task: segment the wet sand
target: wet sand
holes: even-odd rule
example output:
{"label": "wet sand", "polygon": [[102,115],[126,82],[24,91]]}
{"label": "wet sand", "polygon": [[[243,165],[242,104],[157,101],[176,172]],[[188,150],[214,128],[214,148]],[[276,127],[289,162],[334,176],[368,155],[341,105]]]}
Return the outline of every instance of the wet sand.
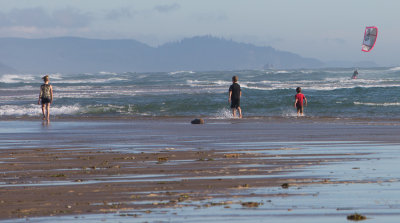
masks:
{"label": "wet sand", "polygon": [[[360,143],[377,145],[399,143],[398,133],[400,129],[399,123],[381,122],[316,120],[310,119],[272,120],[267,119],[221,120],[206,120],[206,125],[190,125],[190,120],[183,118],[165,119],[125,120],[56,120],[47,125],[38,121],[2,121],[0,129],[0,219],[9,219],[42,216],[60,216],[126,212],[128,216],[139,217],[135,214],[130,214],[129,210],[138,210],[149,215],[156,210],[187,207],[202,208],[217,206],[229,207],[236,205],[246,208],[257,207],[270,199],[299,195],[295,193],[287,193],[290,188],[313,188],[313,185],[326,185],[365,184],[391,182],[392,178],[355,178],[349,179],[333,177],[325,173],[311,174],[305,170],[344,163],[349,163],[356,166],[359,161],[381,158],[372,150],[360,149]],[[274,188],[274,192],[261,188]]]}

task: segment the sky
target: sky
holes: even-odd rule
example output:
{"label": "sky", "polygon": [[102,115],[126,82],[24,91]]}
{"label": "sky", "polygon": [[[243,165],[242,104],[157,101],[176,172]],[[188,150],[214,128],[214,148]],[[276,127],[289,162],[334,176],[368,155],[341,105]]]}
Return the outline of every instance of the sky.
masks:
{"label": "sky", "polygon": [[[102,39],[134,39],[152,46],[158,46],[167,42],[176,41],[195,36],[210,35],[240,42],[250,43],[259,46],[270,46],[278,50],[293,52],[302,56],[314,58],[324,61],[373,61],[382,66],[393,66],[400,65],[398,54],[400,47],[397,40],[400,36],[400,1],[396,0],[270,0],[0,0],[0,37],[46,38],[50,37],[69,36]],[[374,49],[368,53],[362,52],[361,47],[365,26],[377,26],[379,30],[377,41]]]}

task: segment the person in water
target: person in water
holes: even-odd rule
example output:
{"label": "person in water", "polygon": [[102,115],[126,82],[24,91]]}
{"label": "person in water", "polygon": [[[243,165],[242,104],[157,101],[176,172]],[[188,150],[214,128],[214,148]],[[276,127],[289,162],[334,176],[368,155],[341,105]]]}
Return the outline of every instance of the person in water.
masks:
{"label": "person in water", "polygon": [[[301,116],[305,115],[303,113],[304,109],[304,105],[307,106],[307,100],[304,94],[301,93],[301,89],[302,88],[298,87],[296,89],[297,94],[295,96],[295,101],[294,106],[297,110],[297,116]],[[305,102],[304,104],[303,106],[303,102]]]}
{"label": "person in water", "polygon": [[40,86],[40,91],[38,103],[40,105],[41,103],[42,108],[43,120],[45,120],[49,121],[50,111],[50,104],[52,103],[53,99],[53,91],[52,87],[49,83],[49,76],[47,75],[42,78],[44,82],[45,83]]}
{"label": "person in water", "polygon": [[238,78],[237,76],[233,76],[232,79],[232,84],[229,89],[229,98],[228,100],[230,104],[231,102],[231,106],[233,117],[236,117],[236,110],[238,110],[239,116],[239,118],[242,118],[242,112],[240,106],[240,99],[242,94],[240,86],[237,82],[238,82]]}
{"label": "person in water", "polygon": [[353,72],[352,79],[357,79],[358,73],[357,69]]}

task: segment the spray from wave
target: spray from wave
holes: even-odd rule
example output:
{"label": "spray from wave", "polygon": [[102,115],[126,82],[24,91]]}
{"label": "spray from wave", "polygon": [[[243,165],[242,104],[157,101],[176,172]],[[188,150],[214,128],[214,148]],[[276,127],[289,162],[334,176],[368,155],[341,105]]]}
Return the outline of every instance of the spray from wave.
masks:
{"label": "spray from wave", "polygon": [[231,110],[227,108],[224,108],[219,110],[214,114],[215,115],[211,118],[216,119],[232,119],[234,118],[232,114],[232,111]]}

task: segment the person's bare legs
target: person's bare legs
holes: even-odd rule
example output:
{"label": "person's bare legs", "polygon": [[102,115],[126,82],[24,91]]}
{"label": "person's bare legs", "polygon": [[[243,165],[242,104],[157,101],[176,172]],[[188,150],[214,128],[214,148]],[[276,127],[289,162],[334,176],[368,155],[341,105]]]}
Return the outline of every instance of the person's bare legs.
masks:
{"label": "person's bare legs", "polygon": [[299,107],[301,108],[297,108],[297,115],[298,117],[303,116],[303,107]]}
{"label": "person's bare legs", "polygon": [[46,113],[47,121],[49,121],[50,109],[50,103],[47,103],[46,106]]}
{"label": "person's bare legs", "polygon": [[43,114],[42,119],[45,120],[46,119],[45,112],[45,104],[42,104],[42,116]]}
{"label": "person's bare legs", "polygon": [[242,112],[240,107],[237,108],[239,113],[239,118],[242,118]]}
{"label": "person's bare legs", "polygon": [[233,117],[236,117],[236,109],[234,108],[232,108],[232,111]]}

